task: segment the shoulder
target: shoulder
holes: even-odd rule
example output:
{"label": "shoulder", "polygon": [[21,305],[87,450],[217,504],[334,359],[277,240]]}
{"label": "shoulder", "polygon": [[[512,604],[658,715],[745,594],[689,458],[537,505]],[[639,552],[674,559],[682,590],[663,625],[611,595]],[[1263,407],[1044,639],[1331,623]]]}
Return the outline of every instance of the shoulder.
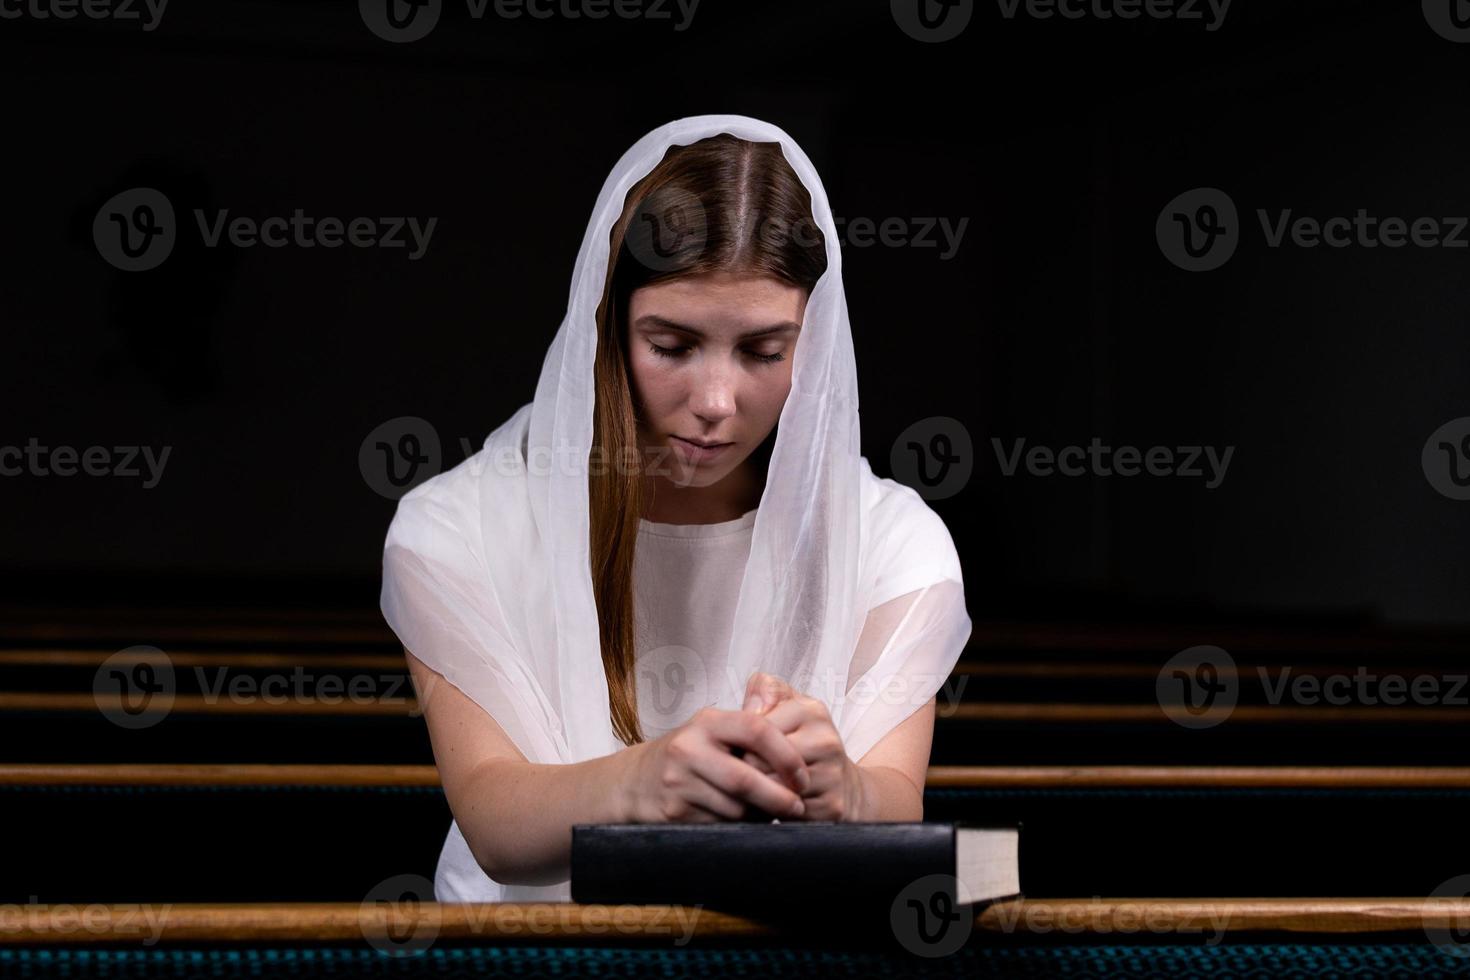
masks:
{"label": "shoulder", "polygon": [[943,520],[914,489],[891,479],[874,476],[864,457],[861,462],[863,486],[863,522],[865,578],[873,582],[874,592],[870,605],[876,605],[925,585],[944,580],[962,581],[960,562],[952,537]]}
{"label": "shoulder", "polygon": [[478,563],[482,508],[488,494],[493,504],[500,495],[514,492],[515,479],[501,479],[502,475],[524,471],[524,432],[529,406],[525,406],[487,437],[481,449],[451,468],[422,481],[399,499],[387,534],[385,548],[396,545],[451,564]]}
{"label": "shoulder", "polygon": [[480,571],[478,518],[469,501],[474,497],[464,462],[417,485],[399,500],[384,541],[384,571],[391,573],[403,567],[435,569],[435,575],[450,572],[463,577],[475,576]]}

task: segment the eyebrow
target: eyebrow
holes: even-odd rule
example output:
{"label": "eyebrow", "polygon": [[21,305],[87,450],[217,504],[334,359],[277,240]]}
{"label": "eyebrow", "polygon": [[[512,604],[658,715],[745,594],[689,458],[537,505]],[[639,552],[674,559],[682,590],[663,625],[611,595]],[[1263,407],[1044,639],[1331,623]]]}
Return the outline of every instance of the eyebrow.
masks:
{"label": "eyebrow", "polygon": [[[703,339],[706,335],[697,328],[681,324],[655,314],[646,314],[635,321],[635,326],[642,328],[652,327],[672,330],[684,333]],[[738,340],[746,340],[771,334],[791,331],[798,332],[801,326],[792,321],[786,321],[739,334]]]}

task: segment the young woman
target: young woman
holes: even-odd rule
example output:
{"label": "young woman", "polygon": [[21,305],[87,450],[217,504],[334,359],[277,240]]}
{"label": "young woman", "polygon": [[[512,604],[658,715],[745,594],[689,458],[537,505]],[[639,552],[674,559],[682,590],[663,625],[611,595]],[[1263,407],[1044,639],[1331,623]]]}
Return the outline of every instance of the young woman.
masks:
{"label": "young woman", "polygon": [[970,636],[958,558],[946,527],[913,490],[874,475],[860,454],[855,362],[835,227],[823,187],[806,155],[783,130],[748,116],[718,115],[678,119],[647,134],[623,155],[602,188],[576,262],[568,311],[545,358],[533,400],[492,433],[480,452],[402,497],[385,543],[382,610],[405,647],[454,819],[435,876],[440,901],[569,900],[570,827],[578,823],[740,820],[919,820],[938,693]]}

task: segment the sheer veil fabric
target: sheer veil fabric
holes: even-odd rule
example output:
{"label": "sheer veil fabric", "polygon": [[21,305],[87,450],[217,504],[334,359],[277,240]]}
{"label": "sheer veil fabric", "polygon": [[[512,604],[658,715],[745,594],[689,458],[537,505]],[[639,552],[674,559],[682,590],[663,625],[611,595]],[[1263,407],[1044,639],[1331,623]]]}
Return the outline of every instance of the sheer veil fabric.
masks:
{"label": "sheer veil fabric", "polygon": [[[704,115],[677,119],[648,133],[623,154],[603,184],[576,259],[567,312],[545,357],[534,394],[464,462],[414,488],[400,500],[385,541],[380,609],[404,646],[493,716],[531,763],[576,763],[623,749],[613,732],[590,569],[588,470],[593,429],[596,316],[609,263],[609,236],[630,188],[660,162],[668,148],[725,132],[752,142],[776,143],[811,196],[813,218],[825,237],[827,268],[810,295],[794,356],[792,388],[781,412],[738,599],[729,650],[712,659],[720,667],[699,675],[700,664],[683,665],[683,677],[700,676],[702,689],[688,708],[739,709],[750,673],[771,672],[826,704],[854,762],[943,687],[970,634],[958,557],[945,525],[912,489],[874,475],[860,452],[855,354],[844,291],[839,240],[825,190],[810,160],[792,138],[775,125],[740,115]],[[566,901],[570,885],[510,886],[492,880],[473,860],[456,823],[450,829],[435,879],[440,901]]]}

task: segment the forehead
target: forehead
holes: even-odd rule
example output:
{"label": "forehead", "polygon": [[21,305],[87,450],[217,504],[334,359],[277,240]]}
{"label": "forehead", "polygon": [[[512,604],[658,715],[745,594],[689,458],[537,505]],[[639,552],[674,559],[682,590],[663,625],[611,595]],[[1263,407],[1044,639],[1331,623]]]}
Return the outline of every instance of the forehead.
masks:
{"label": "forehead", "polygon": [[630,299],[630,320],[636,324],[640,317],[656,315],[678,322],[710,329],[764,326],[788,319],[800,324],[806,301],[806,292],[800,288],[774,279],[762,277],[740,277],[726,274],[677,279],[635,290]]}

